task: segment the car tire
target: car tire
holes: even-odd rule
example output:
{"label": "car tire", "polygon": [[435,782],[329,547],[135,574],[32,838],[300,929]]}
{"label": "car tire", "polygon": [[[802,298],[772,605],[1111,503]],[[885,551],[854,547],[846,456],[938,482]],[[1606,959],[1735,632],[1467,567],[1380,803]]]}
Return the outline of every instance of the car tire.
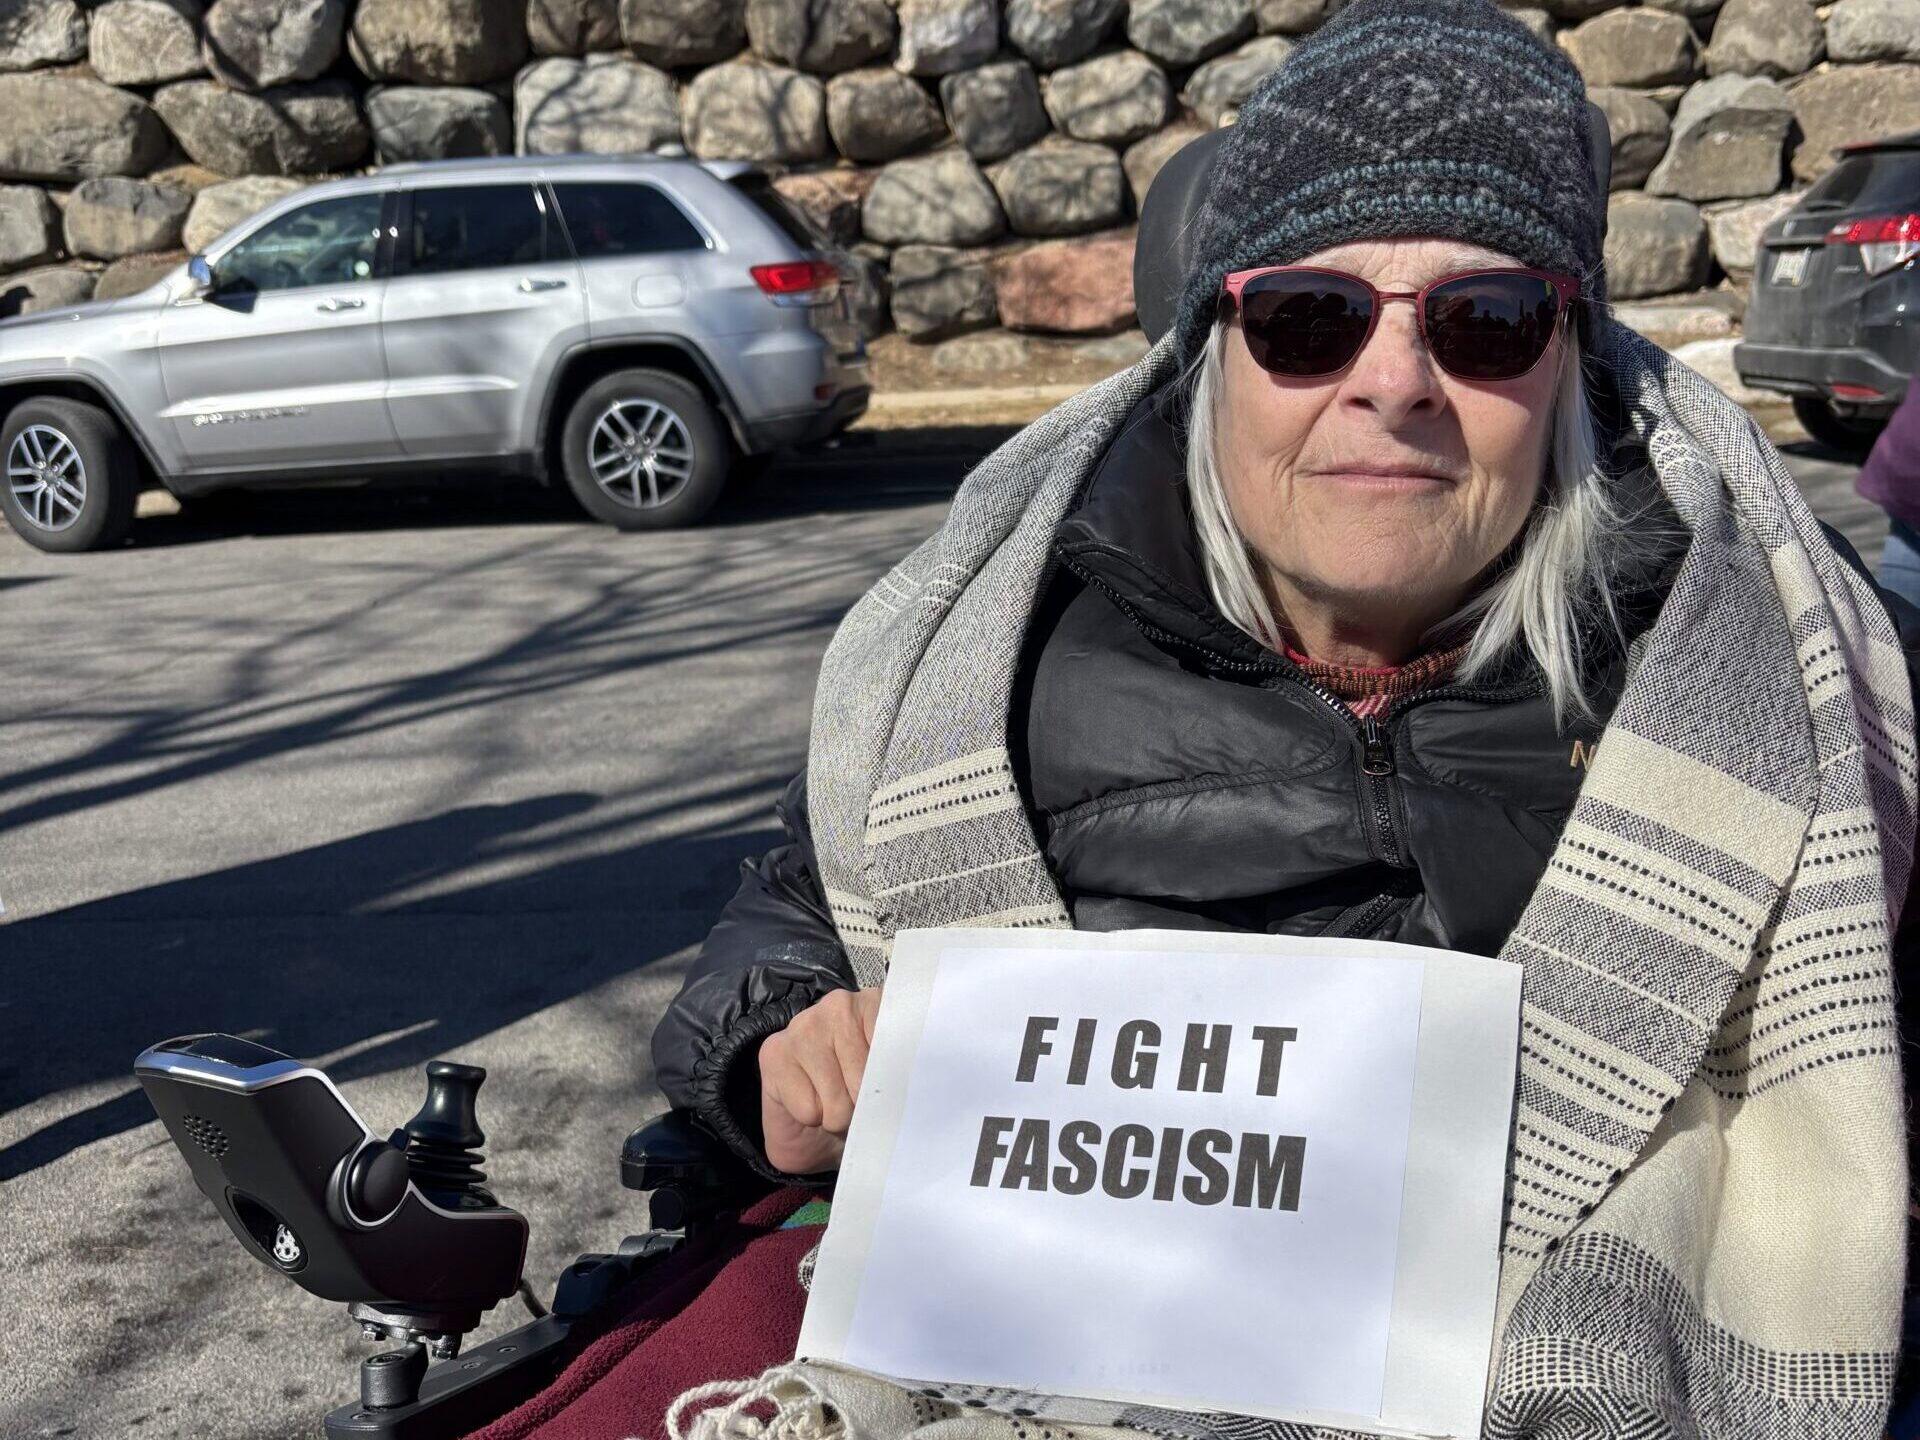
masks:
{"label": "car tire", "polygon": [[591,385],[570,408],[562,433],[561,454],[564,477],[580,505],[593,517],[623,530],[667,529],[693,525],[707,514],[726,487],[732,454],[714,409],[697,387],[665,371],[638,368],[614,372]]}
{"label": "car tire", "polygon": [[5,469],[5,483],[0,486],[0,508],[12,530],[30,545],[47,552],[70,553],[111,547],[126,539],[134,518],[141,478],[131,443],[111,414],[97,405],[62,397],[27,399],[13,408],[0,428],[0,463]]}
{"label": "car tire", "polygon": [[1884,417],[1869,418],[1839,415],[1823,397],[1797,396],[1792,401],[1795,416],[1813,439],[1823,445],[1855,458],[1863,458],[1870,450],[1887,423]]}

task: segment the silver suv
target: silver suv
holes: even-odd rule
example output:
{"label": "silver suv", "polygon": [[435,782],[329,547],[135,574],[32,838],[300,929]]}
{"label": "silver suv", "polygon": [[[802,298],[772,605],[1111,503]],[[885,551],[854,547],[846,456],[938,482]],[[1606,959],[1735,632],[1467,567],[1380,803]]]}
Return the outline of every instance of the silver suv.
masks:
{"label": "silver suv", "polygon": [[300,191],[266,209],[136,296],[0,322],[0,446],[7,470],[0,507],[21,537],[44,550],[80,551],[124,538],[142,487],[156,482],[186,500],[224,488],[378,474],[404,467],[501,468],[562,477],[588,513],[623,529],[689,525],[710,509],[732,472],[780,449],[829,437],[864,412],[870,391],[867,351],[841,282],[847,258],[746,163],[580,156],[406,164]]}

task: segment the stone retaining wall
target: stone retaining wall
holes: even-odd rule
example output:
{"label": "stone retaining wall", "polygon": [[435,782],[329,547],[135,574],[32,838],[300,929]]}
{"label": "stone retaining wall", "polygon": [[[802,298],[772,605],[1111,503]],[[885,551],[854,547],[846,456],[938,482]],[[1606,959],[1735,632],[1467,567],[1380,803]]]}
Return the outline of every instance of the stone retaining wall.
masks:
{"label": "stone retaining wall", "polygon": [[[1191,136],[1230,119],[1255,83],[1343,0],[228,0],[0,0],[0,314],[134,291],[231,224],[305,180],[392,161],[479,154],[673,151],[762,162],[861,261],[860,300],[871,328],[929,342],[995,326],[1044,334],[1108,335],[1133,326],[1130,223],[1157,167]],[[1759,231],[1829,165],[1835,145],[1920,127],[1920,0],[1647,0],[1544,0],[1512,12],[1569,51],[1609,119],[1615,156],[1607,258],[1615,303],[1686,294],[1647,311],[1697,343],[1730,344]]]}

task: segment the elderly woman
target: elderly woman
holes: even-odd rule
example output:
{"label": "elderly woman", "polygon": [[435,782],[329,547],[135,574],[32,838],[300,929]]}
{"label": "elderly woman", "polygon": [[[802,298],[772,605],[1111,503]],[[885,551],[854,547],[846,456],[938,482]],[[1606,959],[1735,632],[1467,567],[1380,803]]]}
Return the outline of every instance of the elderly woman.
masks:
{"label": "elderly woman", "polygon": [[[1297,48],[1246,104],[1213,169],[1176,326],[1140,363],[1029,426],[967,478],[944,525],[853,608],[821,668],[807,772],[780,807],[790,841],[748,869],[653,1043],[661,1086],[766,1176],[828,1178],[842,1153],[894,934],[921,925],[1178,927],[1402,940],[1502,957],[1524,968],[1523,1037],[1488,1430],[1499,1435],[1878,1435],[1894,1377],[1904,1239],[1903,1119],[1890,956],[1915,833],[1913,704],[1898,635],[1875,592],[1831,547],[1761,432],[1718,392],[1604,315],[1603,205],[1589,174],[1584,86],[1568,59],[1484,0],[1358,0]],[[1204,1416],[1126,1421],[1203,1435]]]}

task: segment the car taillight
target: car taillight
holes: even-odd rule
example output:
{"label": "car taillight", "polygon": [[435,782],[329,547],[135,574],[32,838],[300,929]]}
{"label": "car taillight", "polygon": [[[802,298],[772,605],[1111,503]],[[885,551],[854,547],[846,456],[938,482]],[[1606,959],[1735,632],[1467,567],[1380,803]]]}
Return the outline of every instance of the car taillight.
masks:
{"label": "car taillight", "polygon": [[828,303],[837,295],[841,279],[837,266],[830,261],[814,259],[755,266],[749,272],[759,288],[777,304],[792,305],[816,305]]}
{"label": "car taillight", "polygon": [[1870,274],[1878,275],[1905,263],[1920,254],[1920,212],[1862,219],[1836,224],[1825,236],[1827,244],[1852,244],[1860,247],[1863,268]]}

